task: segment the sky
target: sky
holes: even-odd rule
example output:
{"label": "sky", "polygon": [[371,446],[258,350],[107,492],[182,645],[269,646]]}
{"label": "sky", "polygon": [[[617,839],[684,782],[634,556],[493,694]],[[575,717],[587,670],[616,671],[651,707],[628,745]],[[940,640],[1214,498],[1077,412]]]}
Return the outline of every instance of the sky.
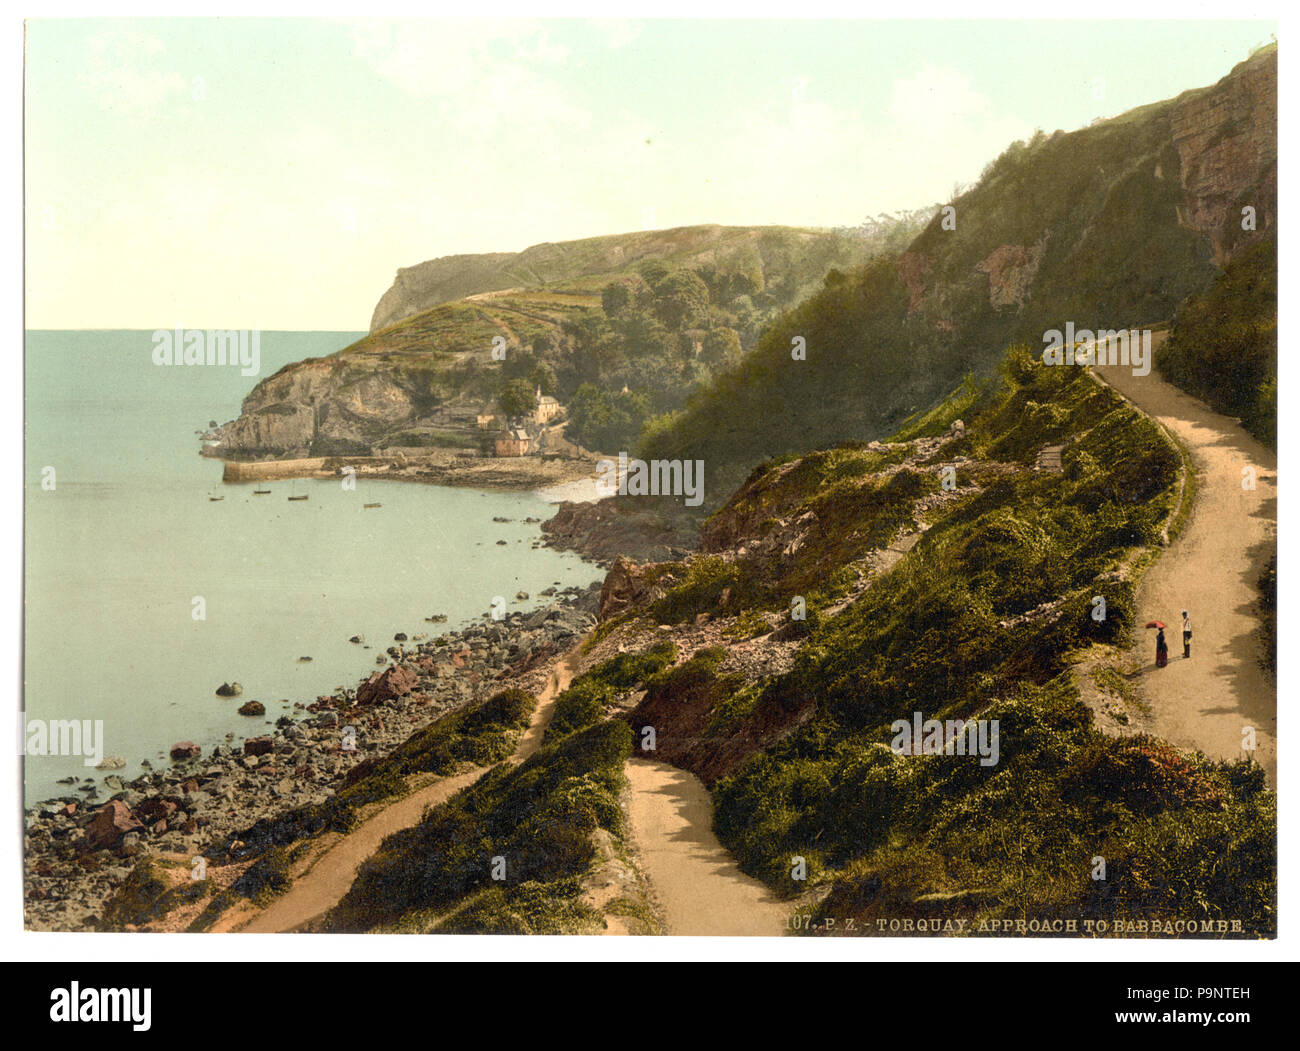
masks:
{"label": "sky", "polygon": [[1276,31],[1268,22],[938,22],[671,20],[308,20],[235,18],[29,21],[25,80],[26,322],[29,328],[223,328],[363,330],[398,268],[448,254],[521,250],[535,243],[699,223],[855,226],[871,215],[945,201],[1014,140],[1090,122],[1215,82]]}

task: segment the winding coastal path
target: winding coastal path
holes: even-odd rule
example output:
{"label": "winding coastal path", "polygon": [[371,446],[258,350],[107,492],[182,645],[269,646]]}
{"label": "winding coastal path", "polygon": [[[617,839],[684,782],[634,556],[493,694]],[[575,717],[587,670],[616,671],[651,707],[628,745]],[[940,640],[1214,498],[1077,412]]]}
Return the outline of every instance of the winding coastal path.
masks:
{"label": "winding coastal path", "polygon": [[[402,829],[419,823],[427,807],[439,805],[477,781],[490,768],[480,767],[436,782],[382,809],[326,850],[307,871],[295,880],[291,888],[239,930],[243,933],[278,933],[295,931],[335,906],[352,886],[361,865],[377,851],[384,838]],[[556,698],[567,686],[573,674],[572,656],[561,659],[552,667],[548,681],[527,727],[509,761],[520,764],[537,750],[553,713]]]}
{"label": "winding coastal path", "polygon": [[630,784],[629,817],[632,842],[668,935],[707,936],[779,936],[787,933],[792,905],[781,902],[762,883],[743,874],[712,831],[712,802],[706,789],[694,775],[659,761],[632,759],[624,767]]}
{"label": "winding coastal path", "polygon": [[[1147,571],[1137,594],[1137,621],[1160,619],[1166,623],[1171,658],[1166,669],[1155,669],[1153,633],[1146,632],[1136,646],[1143,668],[1143,686],[1153,709],[1152,732],[1181,747],[1201,750],[1213,758],[1241,758],[1244,727],[1254,727],[1257,759],[1272,786],[1276,785],[1276,685],[1258,663],[1261,646],[1256,606],[1259,575],[1276,549],[1277,477],[1276,455],[1252,437],[1234,419],[1218,414],[1156,375],[1134,376],[1128,366],[1096,366],[1093,370],[1141,411],[1157,420],[1187,448],[1197,471],[1197,493],[1184,531]],[[1181,610],[1189,611],[1193,629],[1190,660],[1182,657]]]}

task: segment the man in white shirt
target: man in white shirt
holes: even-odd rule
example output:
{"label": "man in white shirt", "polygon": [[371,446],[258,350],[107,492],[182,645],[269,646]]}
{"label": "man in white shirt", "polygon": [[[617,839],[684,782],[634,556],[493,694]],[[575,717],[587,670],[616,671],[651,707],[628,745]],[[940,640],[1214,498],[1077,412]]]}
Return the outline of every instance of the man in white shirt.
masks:
{"label": "man in white shirt", "polygon": [[1187,611],[1182,611],[1182,633],[1185,659],[1190,658],[1190,641],[1192,637],[1192,628],[1190,618]]}

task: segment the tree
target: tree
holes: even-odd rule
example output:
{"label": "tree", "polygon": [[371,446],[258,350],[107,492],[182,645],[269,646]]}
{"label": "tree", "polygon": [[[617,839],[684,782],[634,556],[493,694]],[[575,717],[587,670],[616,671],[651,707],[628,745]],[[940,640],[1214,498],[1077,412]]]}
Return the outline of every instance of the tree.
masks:
{"label": "tree", "polygon": [[609,395],[590,384],[583,384],[576,391],[569,404],[569,423],[566,433],[570,439],[588,449],[610,452],[630,449],[650,411],[649,400],[642,392],[627,391]]}
{"label": "tree", "polygon": [[630,359],[671,354],[675,343],[670,334],[652,315],[633,310],[628,315],[613,326],[621,339],[625,355]]}
{"label": "tree", "polygon": [[701,324],[706,321],[710,299],[707,284],[692,271],[678,270],[666,276],[654,286],[656,297],[654,307],[656,316],[671,329],[680,329]]}
{"label": "tree", "polygon": [[605,315],[611,319],[627,317],[633,311],[644,309],[653,299],[653,293],[650,287],[642,277],[635,274],[607,284],[601,291],[602,308]]}
{"label": "tree", "polygon": [[607,317],[612,318],[620,317],[631,308],[633,298],[632,291],[626,283],[617,281],[606,285],[602,290],[601,295],[602,308]]}
{"label": "tree", "polygon": [[642,263],[638,269],[642,277],[651,289],[657,292],[657,285],[672,272],[671,268],[660,260],[654,259]]}
{"label": "tree", "polygon": [[542,394],[554,396],[558,386],[556,373],[553,367],[548,363],[539,361],[530,374],[529,380],[535,388],[539,388]]}
{"label": "tree", "polygon": [[719,371],[731,368],[740,361],[742,354],[741,342],[737,333],[733,328],[721,327],[710,330],[705,336],[701,355],[705,364],[715,371]]}
{"label": "tree", "polygon": [[509,417],[530,415],[536,408],[536,399],[534,388],[524,379],[514,379],[505,383],[498,396],[498,406],[503,414]]}

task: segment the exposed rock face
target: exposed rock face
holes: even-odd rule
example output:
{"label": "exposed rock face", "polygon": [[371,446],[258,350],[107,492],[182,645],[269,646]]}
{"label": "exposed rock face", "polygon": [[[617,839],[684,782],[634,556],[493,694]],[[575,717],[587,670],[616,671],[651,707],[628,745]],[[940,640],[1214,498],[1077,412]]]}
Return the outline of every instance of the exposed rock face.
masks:
{"label": "exposed rock face", "polygon": [[654,599],[657,592],[661,592],[667,566],[657,563],[639,564],[620,556],[609,571],[602,587],[598,614],[602,620],[615,615],[633,606],[637,606]]}
{"label": "exposed rock face", "polygon": [[360,705],[369,705],[409,694],[418,683],[418,676],[411,670],[403,666],[395,666],[373,674],[357,689],[356,702]]}
{"label": "exposed rock face", "polygon": [[259,383],[244,401],[240,417],[217,430],[223,454],[294,456],[363,455],[370,452],[374,439],[384,431],[410,423],[418,417],[421,392],[417,380],[407,380],[394,370],[360,369],[338,358],[298,363]]}
{"label": "exposed rock face", "polygon": [[1032,246],[1025,246],[1005,244],[998,247],[976,266],[976,270],[989,275],[989,296],[991,305],[997,307],[1022,305],[1029,294],[1033,279],[1037,272],[1047,241],[1045,237]]}
{"label": "exposed rock face", "polygon": [[[465,448],[478,451],[482,437],[477,420],[497,394],[495,341],[503,337],[511,347],[527,347],[544,332],[547,338],[538,356],[559,371],[574,341],[563,329],[569,306],[545,306],[530,297],[534,289],[552,287],[567,300],[590,292],[589,277],[632,276],[637,265],[652,258],[680,268],[712,267],[744,278],[753,291],[792,280],[808,286],[810,260],[851,266],[915,231],[928,216],[919,212],[855,232],[777,227],[727,227],[714,225],[629,233],[531,247],[522,252],[445,257],[401,270],[374,310],[370,336],[334,355],[299,362],[260,382],[244,403],[240,418],[221,427],[210,425],[208,454],[232,461],[313,456],[362,456],[393,448]],[[547,431],[545,453],[582,455],[554,429]]]}
{"label": "exposed rock face", "polygon": [[924,300],[925,290],[924,274],[929,264],[927,259],[921,254],[912,252],[905,252],[900,255],[898,262],[899,277],[909,294],[908,313],[914,313],[920,309]]}
{"label": "exposed rock face", "polygon": [[704,732],[718,699],[709,682],[700,680],[650,686],[641,702],[625,716],[638,740],[643,739],[645,727],[654,727],[656,743],[654,758],[691,771],[709,785],[733,772],[743,761],[811,718],[817,709],[812,696],[802,696],[785,704],[765,698],[742,726],[724,735],[709,735]]}
{"label": "exposed rock face", "polygon": [[1256,209],[1257,232],[1275,223],[1277,181],[1277,66],[1275,49],[1240,64],[1218,84],[1175,105],[1171,118],[1172,138],[1180,156],[1182,186],[1186,192],[1186,206],[1180,210],[1180,221],[1208,237],[1213,245],[1215,262],[1221,265],[1234,248],[1254,238],[1241,229],[1242,207],[1249,204]]}
{"label": "exposed rock face", "polygon": [[513,283],[508,265],[519,257],[514,252],[442,257],[398,270],[394,283],[381,297],[372,316],[370,331],[375,332],[414,314],[468,295],[507,288]]}
{"label": "exposed rock face", "polygon": [[665,561],[679,557],[695,547],[698,527],[696,517],[685,511],[675,514],[651,507],[636,498],[612,497],[589,503],[562,503],[556,514],[541,526],[548,546],[563,550],[573,550],[602,563],[623,556],[649,561]]}
{"label": "exposed rock face", "polygon": [[[961,222],[956,231],[924,231],[896,261],[910,315],[923,315],[931,328],[930,353],[951,354],[947,334],[960,332],[972,311],[967,284],[988,275],[988,307],[1029,313],[1078,295],[1117,302],[1104,308],[1125,324],[1167,319],[1185,295],[1198,289],[1233,252],[1276,222],[1276,50],[1253,56],[1215,85],[1160,104],[1144,116],[1117,118],[1100,130],[1058,134],[1078,137],[1071,160],[1088,178],[1067,180],[1069,216],[1091,216],[1080,235],[1059,214],[1043,215],[1041,226],[990,224],[975,238]],[[510,301],[507,293],[626,269],[645,259],[662,258],[680,266],[741,267],[761,282],[778,274],[779,259],[793,251],[815,251],[826,232],[702,226],[537,245],[518,253],[450,256],[403,269],[375,308],[370,331],[384,331],[342,354],[297,363],[262,381],[247,397],[240,418],[213,430],[214,454],[234,460],[315,456],[364,456],[389,448],[435,447],[451,433],[477,449],[476,417],[491,394],[452,369],[489,365],[491,339],[502,333],[521,346],[528,341],[512,328],[523,316],[550,326],[555,366],[567,345],[557,313]],[[1147,297],[1112,296],[1107,276],[1120,264],[1106,254],[1116,240],[1105,224],[1132,207],[1132,192],[1145,192],[1160,204],[1146,209],[1144,237],[1170,243]],[[887,412],[931,399],[938,393],[918,377]],[[969,208],[1003,207],[996,181],[982,193],[975,187]],[[465,297],[474,297],[454,319],[414,317]],[[1062,273],[1102,274],[1087,288],[1063,287]],[[1241,208],[1256,208],[1257,232],[1241,231]],[[1059,174],[1029,167],[1032,177],[1059,181]],[[1049,246],[1039,235],[1053,228],[1064,231]],[[826,434],[816,442],[833,442],[844,435]]]}

